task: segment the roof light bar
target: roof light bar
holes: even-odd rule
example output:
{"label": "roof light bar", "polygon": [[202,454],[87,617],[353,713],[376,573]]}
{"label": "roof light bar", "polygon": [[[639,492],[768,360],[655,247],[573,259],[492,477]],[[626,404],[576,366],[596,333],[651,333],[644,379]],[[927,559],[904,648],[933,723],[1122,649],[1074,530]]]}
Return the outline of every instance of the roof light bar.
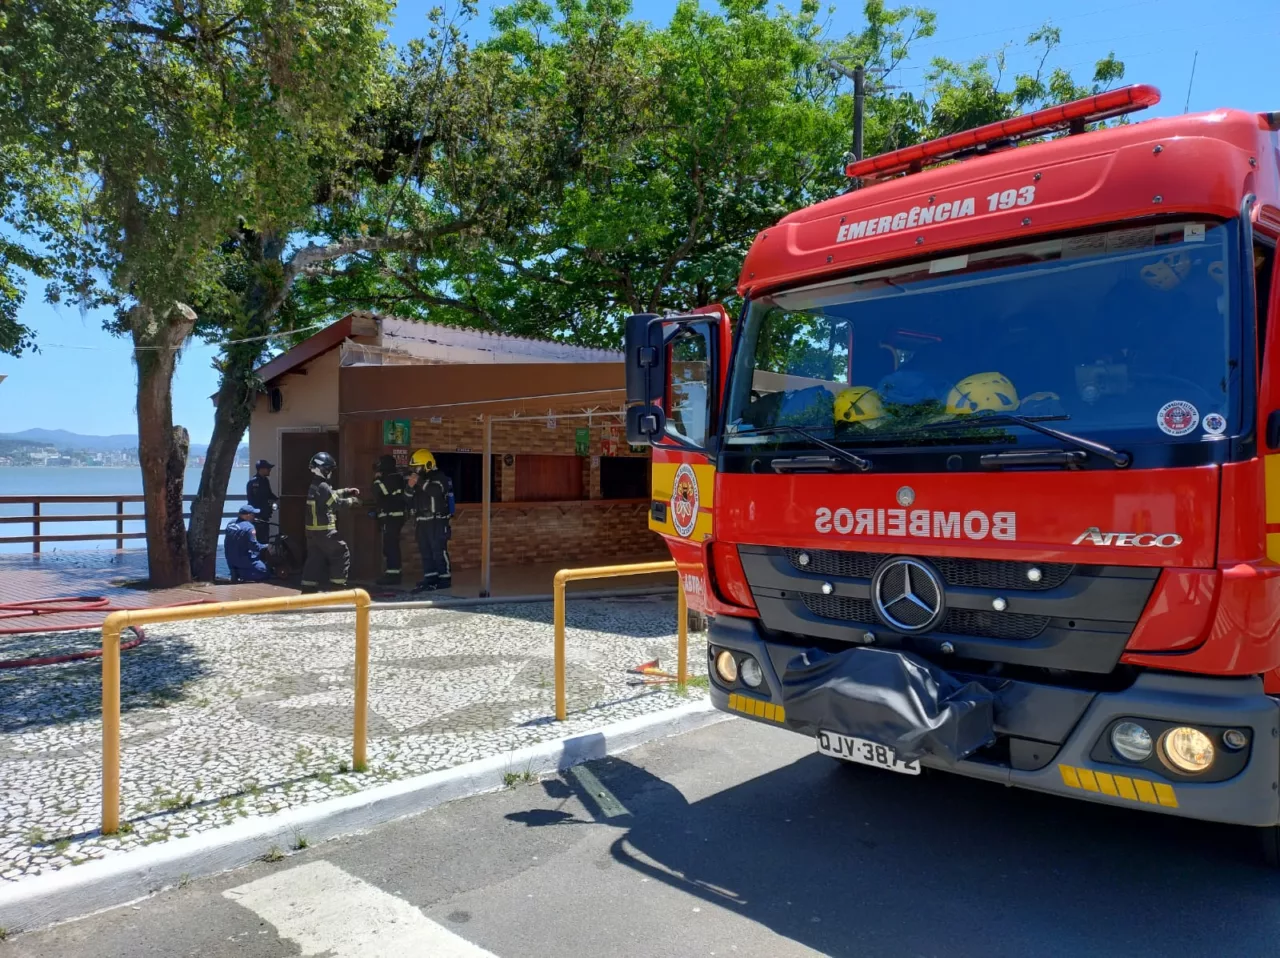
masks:
{"label": "roof light bar", "polygon": [[1012,142],[1065,129],[1081,132],[1086,125],[1144,109],[1160,102],[1160,93],[1154,86],[1140,84],[1125,87],[1051,107],[851,163],[846,168],[847,176],[863,178],[882,178],[903,172],[917,172],[928,164],[937,163],[979,150],[983,145],[1006,141]]}

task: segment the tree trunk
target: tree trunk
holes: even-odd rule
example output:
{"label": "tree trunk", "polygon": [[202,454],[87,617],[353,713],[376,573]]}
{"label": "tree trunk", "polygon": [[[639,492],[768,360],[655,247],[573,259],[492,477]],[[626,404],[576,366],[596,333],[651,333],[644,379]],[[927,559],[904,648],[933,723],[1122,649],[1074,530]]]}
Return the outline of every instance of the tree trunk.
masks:
{"label": "tree trunk", "polygon": [[171,587],[191,582],[182,512],[183,475],[188,451],[186,430],[173,427],[171,387],[179,351],[194,326],[195,313],[183,304],[175,304],[160,318],[151,309],[140,305],[131,310],[130,325],[135,347],[134,355],[137,373],[138,450],[142,474],[150,586],[157,588]]}
{"label": "tree trunk", "polygon": [[[192,574],[199,581],[212,581],[215,577],[219,534],[222,524],[222,511],[237,450],[247,429],[260,387],[255,371],[266,350],[266,342],[260,341],[234,343],[226,347],[221,363],[221,378],[216,400],[215,421],[196,499],[193,503],[188,544]],[[283,241],[271,234],[246,233],[241,236],[242,252],[250,261],[253,280],[246,291],[243,306],[244,324],[236,330],[236,338],[253,339],[267,334],[279,309],[283,270],[280,259],[284,248]],[[234,490],[234,496],[239,499],[244,490]]]}
{"label": "tree trunk", "polygon": [[244,370],[233,370],[229,362],[225,369],[217,396],[214,427],[206,456],[196,500],[192,504],[188,544],[192,574],[197,581],[213,581],[215,577],[219,534],[222,523],[223,505],[230,491],[237,501],[243,498],[245,489],[229,490],[228,486],[237,451],[248,425],[256,391],[245,391],[236,373],[252,373],[256,363],[251,361]]}

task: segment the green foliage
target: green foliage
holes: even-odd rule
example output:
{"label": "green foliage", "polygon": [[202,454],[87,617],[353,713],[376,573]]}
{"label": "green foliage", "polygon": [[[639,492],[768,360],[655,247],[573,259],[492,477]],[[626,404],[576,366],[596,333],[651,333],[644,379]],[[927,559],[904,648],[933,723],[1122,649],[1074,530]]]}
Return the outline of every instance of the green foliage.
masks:
{"label": "green foliage", "polygon": [[[540,185],[517,202],[494,203],[510,214],[413,252],[382,251],[295,287],[294,301],[305,318],[336,317],[352,306],[389,310],[399,315],[567,339],[586,345],[617,345],[623,318],[633,311],[683,310],[719,301],[733,309],[741,262],[754,236],[789,213],[848,188],[841,168],[851,143],[852,86],[834,65],[865,64],[871,84],[866,103],[865,147],[869,155],[1106,87],[1123,77],[1123,65],[1112,56],[1098,63],[1091,86],[1078,86],[1067,71],[1048,67],[1061,35],[1052,25],[1034,32],[1027,43],[1042,54],[1037,72],[1005,79],[1003,53],[968,64],[935,60],[923,98],[879,85],[874,80],[910,56],[914,41],[934,34],[937,18],[926,8],[864,3],[865,27],[844,37],[829,38],[819,4],[806,0],[793,12],[754,0],[730,0],[709,11],[692,0],[680,3],[668,24],[658,27],[632,17],[630,5],[620,0],[560,0],[555,5],[521,0],[494,13],[492,38],[472,50],[455,47],[451,70],[465,69],[501,105],[501,131],[476,132],[477,153],[452,154],[464,169],[487,172],[479,182],[496,197],[511,188],[488,162],[495,150],[521,164],[518,171]],[[342,231],[354,232],[387,202],[369,188],[342,209]],[[430,216],[441,195],[415,181],[396,216]],[[426,46],[408,51],[396,73],[421,77],[430,58]],[[424,93],[393,79],[400,100],[420,102]],[[506,145],[507,130],[518,131],[519,149]],[[466,103],[463,83],[450,103]],[[406,105],[390,113],[415,115]]]}
{"label": "green foliage", "polygon": [[928,122],[922,130],[923,138],[941,136],[1012,117],[1020,113],[1102,92],[1119,82],[1124,76],[1124,64],[1111,53],[1096,62],[1091,83],[1079,85],[1063,67],[1049,69],[1048,61],[1061,42],[1061,30],[1047,23],[1026,38],[1025,47],[1040,54],[1035,73],[1018,73],[1006,85],[1007,45],[992,55],[967,63],[960,63],[942,58],[935,59],[928,73],[933,101]]}
{"label": "green foliage", "polygon": [[0,20],[0,150],[24,150],[32,175],[5,204],[10,218],[55,183],[63,187],[57,199],[74,205],[76,217],[45,224],[61,227],[42,238],[55,296],[72,291],[90,304],[145,305],[158,311],[197,294],[218,278],[215,249],[244,217],[258,225],[292,220],[310,207],[316,173],[312,158],[350,144],[349,119],[367,105],[382,72],[380,23],[389,11],[383,0],[336,0],[321,7],[299,1],[263,5],[251,0],[227,0],[190,6],[177,0],[13,0]]}

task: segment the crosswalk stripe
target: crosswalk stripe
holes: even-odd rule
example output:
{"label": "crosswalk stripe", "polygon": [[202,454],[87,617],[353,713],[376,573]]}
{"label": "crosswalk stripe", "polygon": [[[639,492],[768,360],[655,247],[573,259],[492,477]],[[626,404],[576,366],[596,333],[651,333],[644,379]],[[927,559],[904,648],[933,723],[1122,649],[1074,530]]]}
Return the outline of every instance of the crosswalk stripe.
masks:
{"label": "crosswalk stripe", "polygon": [[280,936],[297,942],[303,956],[326,954],[338,958],[497,958],[493,954],[469,942],[423,915],[419,909],[326,861],[318,861],[287,869],[223,892],[223,896],[252,911],[276,928]]}

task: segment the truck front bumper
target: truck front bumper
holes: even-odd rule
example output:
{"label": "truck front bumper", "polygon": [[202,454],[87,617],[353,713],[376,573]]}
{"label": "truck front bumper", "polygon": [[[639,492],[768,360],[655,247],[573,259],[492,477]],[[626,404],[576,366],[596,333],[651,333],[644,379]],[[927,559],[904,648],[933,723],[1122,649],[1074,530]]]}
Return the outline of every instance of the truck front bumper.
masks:
{"label": "truck front bumper", "polygon": [[[813,737],[825,730],[897,747],[927,767],[1070,797],[1210,821],[1257,826],[1280,824],[1280,701],[1264,693],[1258,677],[1222,678],[1148,672],[1123,691],[1095,693],[1019,682],[980,680],[948,672],[909,655],[857,647],[831,654],[768,640],[754,620],[717,617],[709,628],[711,700],[721,710]],[[1233,757],[1233,774],[1220,781],[1206,781],[1166,771],[1153,760],[1138,766],[1123,762],[1106,745],[1109,728],[1121,718],[1247,731],[1249,747]],[[758,689],[724,684],[715,671],[714,657],[722,648],[754,657],[765,675]],[[1001,739],[1018,744],[1017,754],[995,747]]]}

